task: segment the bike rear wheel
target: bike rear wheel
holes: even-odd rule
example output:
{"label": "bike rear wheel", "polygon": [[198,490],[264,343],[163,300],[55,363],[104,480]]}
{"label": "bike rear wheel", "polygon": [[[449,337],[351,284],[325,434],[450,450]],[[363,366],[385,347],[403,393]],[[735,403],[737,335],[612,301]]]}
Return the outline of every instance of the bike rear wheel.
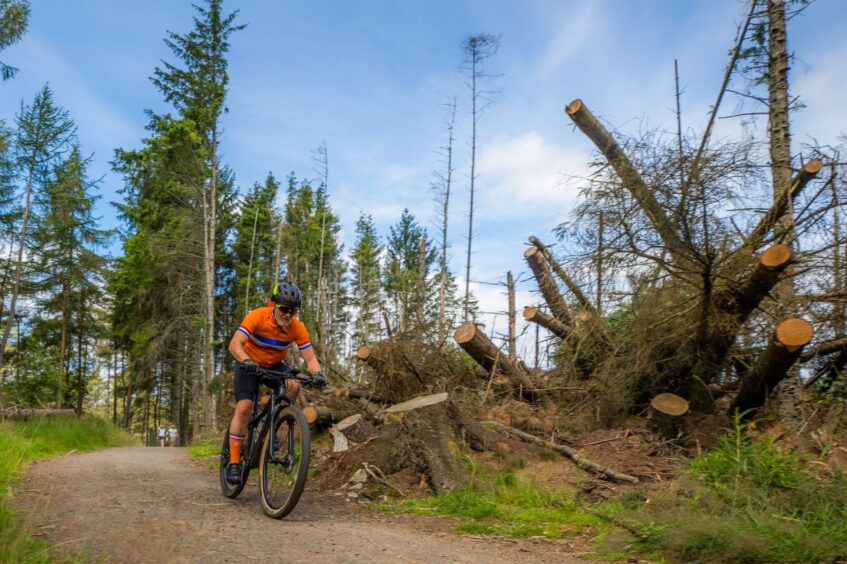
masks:
{"label": "bike rear wheel", "polygon": [[275,415],[272,430],[266,434],[264,443],[262,447],[259,467],[260,473],[259,480],[263,510],[268,516],[279,519],[286,516],[294,509],[302,493],[307,477],[310,455],[310,437],[308,424],[301,410],[294,405],[280,409]]}
{"label": "bike rear wheel", "polygon": [[224,434],[223,444],[221,452],[219,464],[220,468],[220,484],[223,495],[229,498],[235,498],[241,493],[244,488],[246,481],[243,476],[241,484],[230,484],[226,478],[226,470],[230,459],[229,434],[228,429]]}

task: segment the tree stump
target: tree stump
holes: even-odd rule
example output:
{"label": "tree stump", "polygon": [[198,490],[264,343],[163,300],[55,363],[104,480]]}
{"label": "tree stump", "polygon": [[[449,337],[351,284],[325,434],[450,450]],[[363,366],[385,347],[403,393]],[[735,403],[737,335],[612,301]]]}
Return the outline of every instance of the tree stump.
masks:
{"label": "tree stump", "polygon": [[683,417],[689,410],[689,402],[677,395],[670,393],[661,393],[653,398],[650,403],[651,410],[649,415],[647,428],[666,439],[672,440],[680,437],[683,433]]}
{"label": "tree stump", "polygon": [[462,457],[462,439],[465,432],[464,419],[449,399],[447,392],[416,398],[390,407],[385,410],[385,422],[380,431],[380,438],[375,442],[370,458],[374,464],[389,474],[410,466],[425,475],[436,494],[448,493],[467,480],[467,476]]}
{"label": "tree stump", "polygon": [[333,452],[340,452],[346,450],[352,446],[363,443],[379,434],[375,427],[359,414],[354,414],[340,421],[329,430],[334,439],[334,445]]}

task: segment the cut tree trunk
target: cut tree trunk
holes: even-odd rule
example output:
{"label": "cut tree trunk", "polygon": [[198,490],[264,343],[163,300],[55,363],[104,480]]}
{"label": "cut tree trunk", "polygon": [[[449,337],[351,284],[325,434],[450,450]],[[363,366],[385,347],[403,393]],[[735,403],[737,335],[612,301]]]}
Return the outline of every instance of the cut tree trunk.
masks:
{"label": "cut tree trunk", "polygon": [[689,411],[689,406],[688,401],[677,395],[670,393],[661,393],[653,398],[650,403],[651,410],[649,415],[647,428],[666,439],[672,440],[678,438],[682,435],[684,422],[682,418]]}
{"label": "cut tree trunk", "polygon": [[539,308],[528,306],[524,308],[523,316],[526,320],[535,323],[548,330],[555,335],[562,339],[566,339],[569,334],[568,328],[557,319],[543,312]]}
{"label": "cut tree trunk", "polygon": [[558,444],[549,440],[543,439],[495,421],[487,421],[483,424],[520,438],[526,441],[546,447],[562,454],[571,460],[579,467],[584,470],[595,474],[603,478],[619,482],[625,482],[635,484],[639,482],[638,478],[624,473],[619,472],[598,463],[589,460],[576,450],[565,445]]}
{"label": "cut tree trunk", "polygon": [[768,345],[758,359],[756,363],[744,377],[738,393],[730,407],[730,414],[757,409],[765,404],[768,395],[786,375],[799,357],[803,348],[811,341],[813,334],[813,330],[810,324],[803,319],[795,318],[789,318],[780,323],[777,327]]}
{"label": "cut tree trunk", "polygon": [[570,327],[573,325],[572,317],[566,302],[559,291],[558,287],[553,279],[543,254],[538,248],[530,247],[524,252],[524,257],[538,283],[539,288],[553,316],[557,318],[564,325]]}
{"label": "cut tree trunk", "polygon": [[716,298],[719,309],[734,316],[738,325],[743,324],[749,316],[774,287],[778,281],[781,273],[792,263],[792,255],[791,250],[787,245],[777,244],[763,252],[753,271],[742,285],[731,289]]}
{"label": "cut tree trunk", "polygon": [[604,156],[645,213],[656,230],[676,263],[687,263],[690,250],[681,238],[652,192],[613,137],[588,109],[581,100],[576,99],[566,107],[566,113],[583,133],[591,140]]}
{"label": "cut tree trunk", "polygon": [[337,397],[342,397],[354,399],[365,399],[372,402],[379,403],[390,403],[383,399],[374,395],[372,391],[364,389],[359,389],[348,386],[346,387],[338,387],[334,389],[334,395]]}
{"label": "cut tree trunk", "polygon": [[539,394],[535,391],[535,387],[528,375],[509,360],[507,355],[502,354],[489,338],[472,323],[465,323],[458,328],[454,335],[455,341],[481,366],[490,372],[496,368],[497,373],[509,378],[513,387],[518,393],[531,399],[538,399]]}
{"label": "cut tree trunk", "polygon": [[552,255],[547,247],[536,236],[530,236],[529,241],[541,252],[553,271],[565,284],[576,299],[582,310],[580,314],[580,319],[590,327],[592,335],[597,339],[605,344],[610,344],[610,340],[606,332],[601,323],[601,317],[598,311],[588,298],[574,281],[559,264]]}
{"label": "cut tree trunk", "polygon": [[314,428],[325,428],[345,418],[339,412],[324,406],[314,405],[310,405],[303,408],[303,412],[310,426]]}

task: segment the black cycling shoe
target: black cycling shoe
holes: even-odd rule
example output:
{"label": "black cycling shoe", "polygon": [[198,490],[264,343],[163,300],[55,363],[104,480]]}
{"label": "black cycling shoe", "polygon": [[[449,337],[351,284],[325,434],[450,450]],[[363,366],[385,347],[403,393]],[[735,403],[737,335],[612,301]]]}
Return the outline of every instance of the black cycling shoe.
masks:
{"label": "black cycling shoe", "polygon": [[242,481],[241,463],[232,463],[227,466],[226,472],[226,478],[227,482],[233,485],[240,485]]}

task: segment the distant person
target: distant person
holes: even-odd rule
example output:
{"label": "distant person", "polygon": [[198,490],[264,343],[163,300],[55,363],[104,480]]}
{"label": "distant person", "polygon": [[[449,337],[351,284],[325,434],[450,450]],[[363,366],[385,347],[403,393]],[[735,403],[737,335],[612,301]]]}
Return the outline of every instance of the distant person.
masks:
{"label": "distant person", "polygon": [[175,425],[171,424],[167,432],[169,438],[170,446],[177,446],[178,431]]}
{"label": "distant person", "polygon": [[157,434],[158,444],[159,447],[164,447],[165,445],[166,431],[164,426],[160,425],[157,430]]}
{"label": "distant person", "polygon": [[[309,334],[304,325],[296,316],[302,301],[301,291],[293,282],[282,281],[273,287],[270,301],[267,306],[255,309],[248,313],[230,341],[229,351],[236,361],[234,368],[234,389],[236,400],[235,413],[230,423],[229,432],[230,459],[226,474],[227,483],[241,484],[241,447],[246,435],[248,422],[259,387],[258,368],[265,368],[277,372],[286,370],[284,363],[290,345],[295,342],[302,357],[306,362],[316,387],[324,386],[326,381],[315,353],[311,346]],[[299,383],[293,380],[286,380],[286,395],[295,400],[299,392]]]}

